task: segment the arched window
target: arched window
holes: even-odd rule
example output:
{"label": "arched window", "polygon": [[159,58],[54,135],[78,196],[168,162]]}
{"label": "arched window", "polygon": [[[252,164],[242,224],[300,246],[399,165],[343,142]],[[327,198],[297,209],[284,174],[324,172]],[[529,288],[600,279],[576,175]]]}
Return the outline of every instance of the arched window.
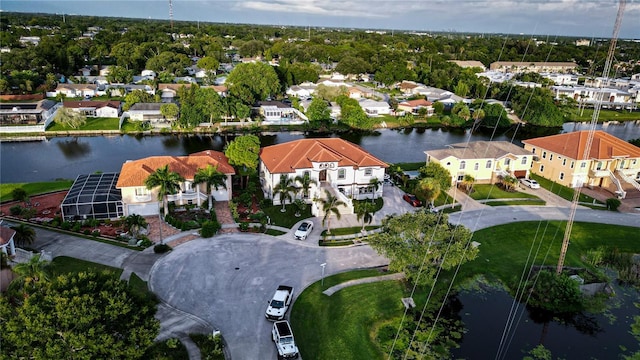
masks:
{"label": "arched window", "polygon": [[466,166],[466,162],[465,161],[461,161],[460,164],[460,169],[463,170],[464,170]]}

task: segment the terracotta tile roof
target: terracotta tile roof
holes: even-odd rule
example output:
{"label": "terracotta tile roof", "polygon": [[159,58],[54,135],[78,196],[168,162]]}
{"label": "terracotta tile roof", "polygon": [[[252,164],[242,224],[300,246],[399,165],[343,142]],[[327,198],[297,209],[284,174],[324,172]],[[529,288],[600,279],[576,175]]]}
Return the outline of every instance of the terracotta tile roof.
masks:
{"label": "terracotta tile roof", "polygon": [[[589,131],[580,131],[526,140],[521,142],[565,156],[569,158],[578,160],[582,159],[585,149]],[[591,148],[588,155],[588,159],[611,159],[615,157],[640,157],[640,148],[600,130],[594,132],[594,136]]]}
{"label": "terracotta tile roof", "polygon": [[431,104],[433,103],[425,99],[415,99],[417,100],[413,100],[403,101],[398,104],[398,105],[405,106],[416,107],[423,106],[425,107],[433,105]]}
{"label": "terracotta tile roof", "polygon": [[120,108],[120,101],[64,101],[63,106],[67,108],[101,108],[106,106],[114,108]]}
{"label": "terracotta tile roof", "polygon": [[193,180],[195,174],[199,168],[203,168],[210,164],[217,167],[219,171],[225,174],[235,174],[235,171],[224,154],[218,151],[208,150],[186,156],[155,156],[127,162],[122,166],[116,188],[130,187],[135,186],[144,186],[144,182],[148,176],[156,170],[168,164],[170,170],[179,174],[188,180]]}
{"label": "terracotta tile roof", "polygon": [[419,86],[417,84],[413,82],[404,81],[400,83],[399,88],[402,89],[413,89]]}
{"label": "terracotta tile roof", "polygon": [[270,146],[261,149],[260,158],[263,163],[271,173],[288,173],[293,172],[297,169],[307,169],[312,168],[312,162],[338,162],[338,167],[344,167],[351,166],[355,168],[377,166],[386,168],[388,165],[360,147],[347,141],[337,138],[321,138],[317,139],[303,139]]}
{"label": "terracotta tile roof", "polygon": [[8,227],[2,226],[0,226],[0,246],[7,244],[15,234],[17,232],[16,231]]}

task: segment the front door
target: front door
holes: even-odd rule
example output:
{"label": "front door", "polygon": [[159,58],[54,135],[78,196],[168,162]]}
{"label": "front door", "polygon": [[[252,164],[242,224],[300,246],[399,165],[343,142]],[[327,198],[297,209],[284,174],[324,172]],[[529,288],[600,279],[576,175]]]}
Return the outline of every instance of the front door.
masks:
{"label": "front door", "polygon": [[322,182],[326,181],[327,174],[327,170],[321,170],[319,174],[319,181]]}

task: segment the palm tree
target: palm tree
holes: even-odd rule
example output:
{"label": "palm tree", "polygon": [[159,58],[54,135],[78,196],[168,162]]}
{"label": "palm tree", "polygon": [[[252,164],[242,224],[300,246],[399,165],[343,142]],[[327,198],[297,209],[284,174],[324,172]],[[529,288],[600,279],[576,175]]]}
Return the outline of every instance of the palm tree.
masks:
{"label": "palm tree", "polygon": [[35,241],[36,237],[35,230],[31,227],[24,224],[18,224],[20,225],[10,227],[15,231],[14,239],[18,245],[31,245]]}
{"label": "palm tree", "polygon": [[423,198],[432,204],[435,199],[440,195],[441,191],[441,186],[437,179],[431,177],[427,177],[420,180],[415,186],[414,191],[416,195]]}
{"label": "palm tree", "polygon": [[338,197],[332,195],[329,191],[325,189],[326,197],[320,200],[324,214],[322,223],[323,227],[327,222],[327,234],[330,234],[330,219],[332,214],[335,214],[338,221],[341,217],[339,209],[340,206],[345,205],[344,201],[339,200]]}
{"label": "palm tree", "polygon": [[472,176],[468,174],[465,174],[461,183],[465,189],[467,193],[470,193],[473,187],[473,185],[475,182],[475,178]]}
{"label": "palm tree", "polygon": [[205,183],[206,185],[207,193],[209,198],[208,205],[209,210],[211,210],[213,201],[213,189],[218,190],[220,186],[225,189],[227,188],[226,183],[227,176],[216,169],[218,168],[209,164],[204,168],[198,169],[194,177],[194,183],[197,184]]}
{"label": "palm tree", "polygon": [[355,208],[356,215],[358,220],[362,220],[362,232],[366,231],[365,230],[365,223],[369,224],[372,222],[375,208],[371,203],[363,202],[358,204]]}
{"label": "palm tree", "polygon": [[274,192],[277,193],[281,202],[282,206],[281,212],[286,212],[285,204],[287,200],[292,201],[292,193],[295,193],[296,189],[293,183],[293,179],[285,175],[282,175],[280,181],[274,188]]}
{"label": "palm tree", "polygon": [[295,177],[295,182],[300,183],[302,192],[303,198],[308,198],[309,196],[309,191],[312,184],[317,186],[317,181],[312,179],[308,173],[303,174],[305,175]]}
{"label": "palm tree", "polygon": [[49,262],[40,259],[41,255],[38,254],[31,257],[28,262],[18,264],[12,267],[12,271],[19,276],[11,282],[10,287],[12,290],[23,289],[28,285],[41,281],[47,281],[49,278],[48,268]]}
{"label": "palm tree", "polygon": [[518,183],[518,179],[512,176],[508,175],[508,176],[503,177],[501,181],[506,191],[511,191],[515,189]]}
{"label": "palm tree", "polygon": [[158,200],[163,201],[164,215],[168,214],[168,206],[167,195],[177,193],[180,188],[180,184],[185,180],[180,174],[170,171],[168,164],[163,167],[158,169],[147,177],[147,178],[144,182],[146,187],[150,190],[159,186],[158,195]]}
{"label": "palm tree", "polygon": [[131,234],[133,238],[137,238],[139,231],[147,226],[147,222],[145,218],[138,214],[132,214],[125,217],[124,221],[127,226],[128,230]]}
{"label": "palm tree", "polygon": [[299,217],[301,216],[301,212],[305,211],[306,209],[307,204],[301,199],[296,199],[293,203],[295,209],[295,213],[294,215],[295,217]]}
{"label": "palm tree", "polygon": [[372,199],[372,203],[375,202],[375,197],[376,193],[380,186],[380,182],[377,178],[373,177],[375,178],[370,179],[370,186],[373,190],[372,195],[371,201]]}

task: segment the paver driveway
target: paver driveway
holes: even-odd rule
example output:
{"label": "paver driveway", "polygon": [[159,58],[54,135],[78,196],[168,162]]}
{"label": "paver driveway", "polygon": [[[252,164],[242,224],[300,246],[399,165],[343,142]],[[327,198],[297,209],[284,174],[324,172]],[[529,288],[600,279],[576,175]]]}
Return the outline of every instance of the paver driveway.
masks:
{"label": "paver driveway", "polygon": [[182,245],[154,264],[149,281],[152,290],[171,305],[202,318],[221,330],[228,344],[232,359],[277,359],[276,351],[270,337],[272,323],[263,318],[268,300],[279,283],[294,286],[296,296],[308,285],[321,279],[322,273],[320,264],[326,263],[325,276],[353,269],[385,265],[389,262],[367,246],[343,248],[322,248],[309,246],[302,242],[263,235],[247,234],[226,234],[210,239],[198,239]]}

